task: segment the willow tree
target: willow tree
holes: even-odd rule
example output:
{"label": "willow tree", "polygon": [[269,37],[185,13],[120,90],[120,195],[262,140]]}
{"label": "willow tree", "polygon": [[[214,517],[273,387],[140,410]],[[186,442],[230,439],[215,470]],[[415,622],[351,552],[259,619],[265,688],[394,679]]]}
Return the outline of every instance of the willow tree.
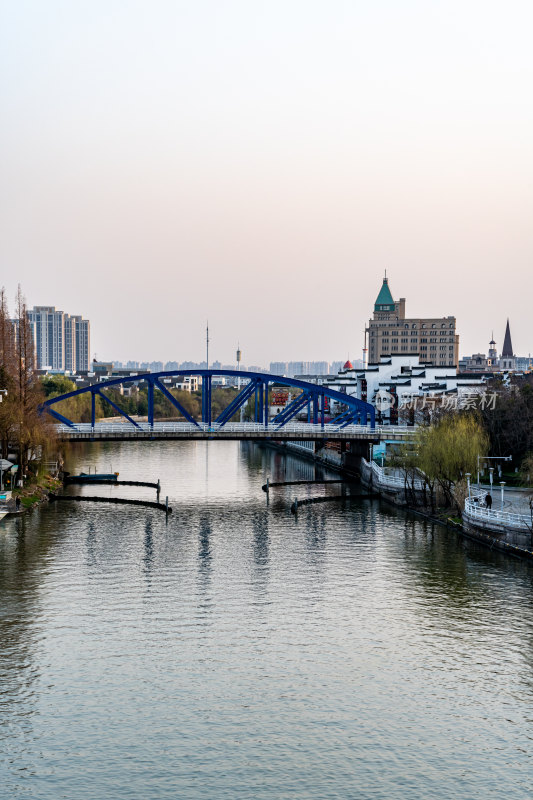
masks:
{"label": "willow tree", "polygon": [[[424,472],[430,482],[434,482],[441,489],[446,505],[460,505],[458,488],[465,483],[467,472],[472,474],[477,470],[478,456],[486,454],[489,443],[488,437],[477,417],[473,414],[461,413],[451,413],[441,417],[434,425],[418,430],[417,445],[420,469]],[[434,506],[435,499],[432,492],[431,501]]]}

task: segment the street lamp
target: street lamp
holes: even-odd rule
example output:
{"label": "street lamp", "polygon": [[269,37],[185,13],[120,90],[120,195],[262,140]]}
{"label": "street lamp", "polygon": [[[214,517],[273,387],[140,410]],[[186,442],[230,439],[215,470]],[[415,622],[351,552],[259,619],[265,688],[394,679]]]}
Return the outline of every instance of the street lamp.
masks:
{"label": "street lamp", "polygon": [[489,468],[490,484],[490,491],[492,495],[493,478],[494,468],[492,467]]}
{"label": "street lamp", "polygon": [[471,498],[471,485],[470,481],[471,477],[471,473],[466,473],[467,484],[468,490],[468,497]]}
{"label": "street lamp", "polygon": [[[484,456],[483,459],[484,462],[492,460],[497,461],[512,461],[512,455],[503,457],[499,456]],[[479,453],[477,456],[477,477],[478,489],[480,486],[480,461],[481,457]],[[498,464],[499,474],[501,478],[501,468]],[[487,469],[486,468],[486,462],[483,466],[483,470]],[[493,470],[492,468],[491,475],[492,475]],[[491,484],[492,486],[492,479]]]}
{"label": "street lamp", "polygon": [[503,512],[504,504],[504,487],[506,482],[505,481],[501,481],[500,483],[501,489],[501,509]]}

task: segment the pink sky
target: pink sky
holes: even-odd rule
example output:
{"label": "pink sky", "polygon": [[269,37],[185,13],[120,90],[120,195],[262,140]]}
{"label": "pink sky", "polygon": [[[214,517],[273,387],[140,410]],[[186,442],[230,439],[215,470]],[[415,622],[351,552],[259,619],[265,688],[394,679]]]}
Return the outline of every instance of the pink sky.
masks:
{"label": "pink sky", "polygon": [[198,360],[203,357],[205,320],[210,319],[212,358],[231,363],[239,339],[247,363],[262,364],[281,359],[329,360],[360,357],[363,330],[387,268],[393,295],[407,297],[407,315],[457,315],[462,354],[486,350],[492,329],[500,348],[508,315],[516,353],[533,351],[531,324],[533,233],[533,103],[533,51],[529,42],[533,13],[530,2],[321,2],[126,2],[110,0],[85,3],[20,1],[2,4],[0,27],[0,238],[1,280],[12,297],[20,280],[30,304],[50,304],[92,320],[92,348],[101,358]]}

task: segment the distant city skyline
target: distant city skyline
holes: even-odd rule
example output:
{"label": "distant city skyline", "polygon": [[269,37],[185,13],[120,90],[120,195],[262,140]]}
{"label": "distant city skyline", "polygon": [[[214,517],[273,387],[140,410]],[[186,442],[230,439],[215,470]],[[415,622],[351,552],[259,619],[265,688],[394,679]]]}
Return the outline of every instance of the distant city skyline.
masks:
{"label": "distant city skyline", "polygon": [[[314,374],[335,375],[347,362],[338,361],[299,361],[271,362],[267,365],[259,364],[246,364],[242,362],[240,366],[241,371],[264,371],[293,378],[299,375]],[[142,370],[148,369],[152,372],[167,370],[172,370],[206,369],[206,361],[195,362],[190,360],[180,361],[173,360],[169,361],[155,360],[148,361],[130,360],[123,362],[117,359],[111,359],[96,363],[103,364],[111,363],[116,367],[123,369]],[[228,362],[224,363],[217,359],[209,362],[209,367],[213,369],[221,369],[226,370],[237,369],[236,363]],[[352,364],[357,367],[362,365],[362,360],[354,359]]]}
{"label": "distant city skyline", "polygon": [[228,363],[239,341],[249,364],[286,359],[324,360],[362,357],[363,333],[385,268],[397,297],[407,297],[412,316],[456,316],[461,356],[485,350],[492,331],[500,348],[509,316],[516,352],[525,355],[533,348],[530,324],[533,251],[533,158],[533,109],[527,99],[533,80],[533,6],[523,0],[491,5],[475,0],[365,4],[333,0],[329,4],[298,1],[255,4],[242,0],[113,4],[97,0],[89,4],[24,0],[3,4],[0,31],[0,260],[3,284],[12,299],[20,282],[29,304],[76,309],[91,322],[92,356],[142,359],[203,359],[205,321],[209,318],[212,358]]}
{"label": "distant city skyline", "polygon": [[[128,362],[143,363],[151,363],[157,361],[164,363],[189,361],[198,364],[205,360],[205,326],[203,332],[203,360],[201,352],[198,358],[181,358],[174,353],[171,358],[161,358],[155,357],[149,352],[147,357],[137,358],[128,353],[126,357],[116,357],[100,353],[95,350],[90,353],[90,360],[111,361],[124,364]],[[463,358],[477,352],[482,352],[489,349],[489,337],[495,337],[496,352],[501,353],[505,336],[505,328],[508,321],[504,321],[500,342],[497,335],[497,328],[492,328],[487,334],[487,341],[476,341],[473,349],[469,350],[464,348],[458,322],[459,344],[459,354]],[[341,354],[340,358],[276,359],[276,361],[295,362],[299,361],[322,362],[331,364],[348,360],[353,362],[362,361],[364,338],[364,330],[361,334],[361,349],[358,354],[353,347],[348,349],[345,354]],[[236,354],[238,343],[234,345],[233,360],[225,355],[219,358],[214,356],[217,342],[210,323],[210,363],[217,362],[227,365],[236,365]],[[520,350],[515,347],[515,355],[525,358],[530,356],[533,350],[533,346],[529,349]],[[262,364],[266,369],[273,360],[268,354],[265,361],[253,361],[257,364]],[[91,340],[98,340],[98,332],[91,329]],[[243,354],[243,366],[247,361],[245,351],[241,345],[241,350]],[[510,322],[513,332],[513,343],[515,339],[515,327],[511,318]],[[187,350],[187,354],[192,351],[198,349],[196,344],[191,344],[191,350]],[[160,347],[156,343],[153,348],[159,353]],[[110,350],[114,349],[114,344],[110,343]]]}

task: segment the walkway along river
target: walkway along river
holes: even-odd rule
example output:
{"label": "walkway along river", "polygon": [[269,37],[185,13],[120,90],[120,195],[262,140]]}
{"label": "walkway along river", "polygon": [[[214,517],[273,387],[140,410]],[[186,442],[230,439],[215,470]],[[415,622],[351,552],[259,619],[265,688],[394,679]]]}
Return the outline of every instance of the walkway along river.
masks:
{"label": "walkway along river", "polygon": [[[67,470],[117,470],[124,479],[160,480],[174,511],[170,517],[148,508],[80,503],[54,503],[0,525],[0,794],[11,800],[74,798],[81,800],[175,800],[379,798],[530,798],[533,762],[533,565],[513,560],[372,499],[308,505],[297,517],[289,512],[295,487],[278,488],[267,497],[261,489],[268,476],[273,482],[339,477],[296,458],[249,443],[225,442],[101,443],[72,445]],[[153,488],[100,486],[97,493],[153,500]],[[339,485],[298,486],[298,497],[341,493]],[[95,487],[71,486],[68,492],[92,494]]]}

